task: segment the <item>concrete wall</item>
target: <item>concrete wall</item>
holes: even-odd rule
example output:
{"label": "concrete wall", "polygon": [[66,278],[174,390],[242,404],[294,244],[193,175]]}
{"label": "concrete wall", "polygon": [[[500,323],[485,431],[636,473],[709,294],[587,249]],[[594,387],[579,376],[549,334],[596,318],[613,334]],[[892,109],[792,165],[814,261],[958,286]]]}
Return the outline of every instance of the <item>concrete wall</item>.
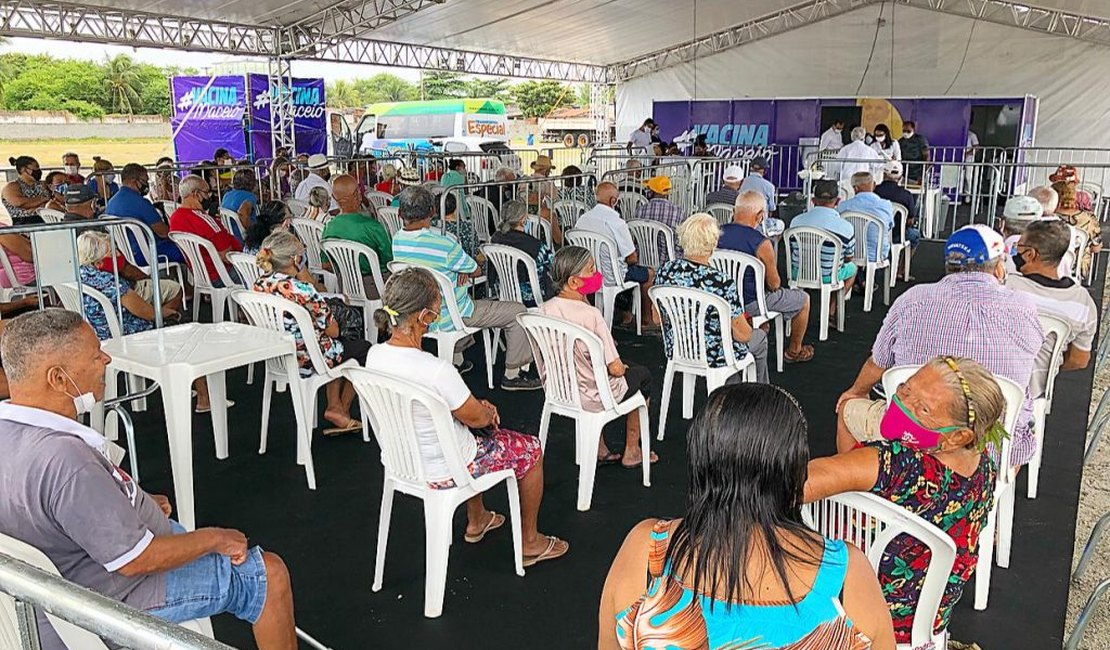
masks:
{"label": "concrete wall", "polygon": [[161,116],[124,116],[112,115],[96,120],[82,121],[67,112],[41,111],[0,111],[0,141],[52,139],[115,138],[169,138],[171,134],[169,121]]}

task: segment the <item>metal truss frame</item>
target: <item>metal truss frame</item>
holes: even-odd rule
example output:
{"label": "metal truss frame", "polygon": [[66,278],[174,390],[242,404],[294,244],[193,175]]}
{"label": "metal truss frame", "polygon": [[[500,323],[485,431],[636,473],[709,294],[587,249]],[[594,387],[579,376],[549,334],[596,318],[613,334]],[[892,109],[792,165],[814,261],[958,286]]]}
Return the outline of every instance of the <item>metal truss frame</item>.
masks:
{"label": "metal truss frame", "polygon": [[296,153],[296,143],[294,126],[295,116],[294,112],[293,83],[290,59],[273,55],[268,62],[268,84],[271,133],[271,151],[276,156],[279,149],[285,148],[294,154]]}
{"label": "metal truss frame", "polygon": [[1048,9],[1006,0],[892,0],[898,4],[920,8],[1053,35],[1063,36],[1104,45],[1110,46],[1110,20],[1056,9]]}
{"label": "metal truss frame", "polygon": [[283,28],[289,32],[289,40],[295,46],[287,53],[293,57],[302,51],[311,50],[322,43],[334,44],[346,38],[358,37],[430,6],[443,4],[446,0],[343,0],[315,15]]}

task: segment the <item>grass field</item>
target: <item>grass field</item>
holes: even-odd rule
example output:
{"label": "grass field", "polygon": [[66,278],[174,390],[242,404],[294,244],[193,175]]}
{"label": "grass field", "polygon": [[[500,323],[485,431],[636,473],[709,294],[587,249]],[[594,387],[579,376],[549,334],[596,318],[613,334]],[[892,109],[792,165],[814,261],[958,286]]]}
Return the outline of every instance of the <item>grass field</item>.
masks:
{"label": "grass field", "polygon": [[56,167],[61,165],[62,155],[67,152],[76,152],[80,157],[84,171],[91,168],[94,154],[110,161],[118,168],[129,162],[152,163],[161,156],[173,156],[173,146],[169,139],[151,138],[117,139],[97,138],[78,140],[33,140],[5,143],[4,149],[10,153],[4,154],[3,166],[7,167],[6,160],[7,156],[29,155],[37,159],[42,167]]}

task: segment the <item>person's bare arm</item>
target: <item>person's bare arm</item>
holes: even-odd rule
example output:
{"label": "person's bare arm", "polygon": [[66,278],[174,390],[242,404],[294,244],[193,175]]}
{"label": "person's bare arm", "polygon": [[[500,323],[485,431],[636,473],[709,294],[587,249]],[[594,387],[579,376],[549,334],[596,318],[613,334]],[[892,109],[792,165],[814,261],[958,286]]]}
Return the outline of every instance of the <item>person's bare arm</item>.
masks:
{"label": "person's bare arm", "polygon": [[607,364],[608,374],[613,377],[624,377],[626,370],[626,365],[619,359]]}
{"label": "person's bare arm", "polygon": [[45,197],[27,197],[22,194],[17,181],[13,181],[4,186],[2,193],[3,198],[10,204],[17,208],[25,210],[34,210],[44,206],[50,201],[51,197],[49,194]]}
{"label": "person's bare arm", "polygon": [[1073,345],[1069,345],[1065,352],[1061,367],[1061,370],[1076,370],[1085,368],[1088,366],[1091,356],[1091,350],[1080,350]]}
{"label": "person's bare arm", "polygon": [[491,426],[499,426],[499,415],[495,406],[486,400],[479,400],[471,395],[464,404],[452,412],[454,417],[468,427],[479,429]]}
{"label": "person's bare arm", "polygon": [[168,224],[160,220],[159,221],[149,225],[154,234],[160,238],[164,239],[168,238],[170,230]]}
{"label": "person's bare arm", "polygon": [[624,260],[630,265],[634,265],[638,264],[638,252],[634,249],[633,252],[628,255]]}
{"label": "person's bare arm", "polygon": [[751,325],[745,316],[741,315],[731,320],[731,327],[732,335],[735,340],[745,344],[750,342],[753,331]]}
{"label": "person's bare arm", "polygon": [[333,316],[329,316],[324,333],[331,338],[337,338],[340,334],[340,329],[337,321]]}
{"label": "person's bare arm", "polygon": [[649,519],[638,523],[629,533],[614,559],[606,579],[600,601],[598,617],[599,626],[598,641],[598,650],[621,650],[616,634],[616,615],[636,601],[643,592],[644,578],[648,569],[648,552],[651,532],[657,520]]}
{"label": "person's bare arm", "polygon": [[773,292],[781,288],[782,284],[778,271],[775,257],[773,247],[769,239],[765,239],[757,249],[756,255],[764,265],[765,271],[765,286],[768,292]]}
{"label": "person's bare arm", "polygon": [[852,544],[848,544],[848,566],[842,594],[842,603],[846,613],[856,628],[872,641],[871,650],[895,650],[896,644],[889,606],[884,597],[874,570],[861,550]]}
{"label": "person's bare arm", "polygon": [[27,236],[19,234],[0,234],[0,247],[14,254],[23,261],[29,263],[33,262],[33,252],[30,240]]}
{"label": "person's bare arm", "polygon": [[251,224],[251,218],[254,205],[253,201],[244,201],[240,206],[237,212],[241,228],[241,232],[246,233]]}
{"label": "person's bare arm", "polygon": [[879,468],[878,451],[871,447],[863,447],[844,453],[839,453],[833,456],[817,458],[808,462],[808,476],[804,490],[804,503],[810,503],[832,495],[846,492],[870,490],[877,481]]}
{"label": "person's bare arm", "polygon": [[844,402],[849,399],[858,398],[864,398],[868,397],[871,388],[882,379],[885,369],[877,365],[870,355],[865,362],[852,386],[838,398],[836,409],[839,412]]}
{"label": "person's bare arm", "polygon": [[237,530],[217,528],[203,528],[194,532],[172,535],[156,536],[140,555],[119,569],[118,573],[126,577],[134,577],[167,572],[194,561],[207,554],[214,553],[230,557],[233,564],[240,565],[247,559],[247,537]]}
{"label": "person's bare arm", "polygon": [[838,453],[847,453],[856,447],[858,443],[855,437],[853,436],[846,423],[843,409],[838,409],[837,414],[837,425],[836,444]]}

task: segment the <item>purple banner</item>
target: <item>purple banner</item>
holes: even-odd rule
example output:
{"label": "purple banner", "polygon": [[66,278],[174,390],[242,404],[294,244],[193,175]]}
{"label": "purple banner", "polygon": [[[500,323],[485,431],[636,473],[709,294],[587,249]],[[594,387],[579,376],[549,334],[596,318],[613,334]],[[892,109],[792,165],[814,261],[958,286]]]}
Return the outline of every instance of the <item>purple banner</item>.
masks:
{"label": "purple banner", "polygon": [[[326,153],[327,141],[327,115],[324,79],[293,78],[294,129],[297,153]],[[277,90],[270,87],[268,77],[260,74],[251,74],[247,76],[251,100],[250,122],[256,159],[272,157],[270,137],[271,102]]]}

